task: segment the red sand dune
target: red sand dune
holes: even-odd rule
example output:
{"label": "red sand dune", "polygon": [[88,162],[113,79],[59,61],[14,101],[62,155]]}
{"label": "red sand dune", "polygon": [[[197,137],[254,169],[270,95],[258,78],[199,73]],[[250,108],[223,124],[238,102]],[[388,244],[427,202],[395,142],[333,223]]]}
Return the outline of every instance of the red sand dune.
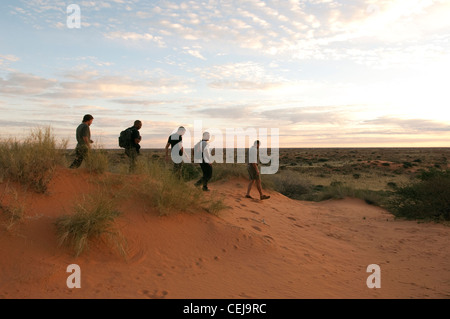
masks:
{"label": "red sand dune", "polygon": [[[210,184],[217,195],[224,195],[229,209],[222,211],[218,217],[202,212],[195,214],[180,213],[172,216],[161,217],[138,201],[132,200],[122,205],[118,225],[128,242],[129,252],[126,261],[104,243],[98,242],[76,259],[67,247],[58,247],[54,222],[59,215],[70,214],[77,193],[93,191],[92,176],[82,170],[74,171],[59,169],[52,182],[47,195],[27,193],[18,195],[26,210],[25,220],[10,230],[0,226],[0,298],[166,298],[170,299],[241,298],[299,299],[308,298],[450,298],[450,227],[438,224],[396,220],[388,212],[355,199],[335,200],[319,203],[295,201],[270,190],[271,199],[263,202],[244,198],[247,181],[238,179]],[[81,289],[69,289],[65,283],[69,275],[66,271],[69,264],[78,264],[81,268]],[[366,271],[369,264],[378,264],[381,268],[381,289],[369,289],[365,283],[369,275]]]}

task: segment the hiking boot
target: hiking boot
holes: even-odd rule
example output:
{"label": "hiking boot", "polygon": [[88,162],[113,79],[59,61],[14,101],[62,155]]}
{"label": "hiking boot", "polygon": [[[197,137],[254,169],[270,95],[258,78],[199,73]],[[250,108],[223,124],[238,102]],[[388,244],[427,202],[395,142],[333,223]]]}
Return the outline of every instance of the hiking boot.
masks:
{"label": "hiking boot", "polygon": [[202,189],[204,190],[202,191],[209,192],[210,191],[209,188],[204,186]]}
{"label": "hiking boot", "polygon": [[203,182],[204,181],[200,180],[198,181],[194,184],[197,188],[198,187],[201,186]]}

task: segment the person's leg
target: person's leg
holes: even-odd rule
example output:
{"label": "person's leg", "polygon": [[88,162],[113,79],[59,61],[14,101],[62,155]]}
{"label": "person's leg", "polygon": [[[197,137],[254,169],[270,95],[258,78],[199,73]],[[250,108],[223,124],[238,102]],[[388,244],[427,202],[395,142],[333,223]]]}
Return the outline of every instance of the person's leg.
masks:
{"label": "person's leg", "polygon": [[206,164],[206,183],[205,181],[204,186],[207,190],[208,186],[209,185],[207,185],[209,181],[212,177],[212,166],[208,164]]}
{"label": "person's leg", "polygon": [[200,165],[202,172],[203,175],[202,176],[196,183],[195,185],[198,186],[202,185],[204,183],[205,173],[206,175],[204,165],[202,162]]}
{"label": "person's leg", "polygon": [[256,171],[255,171],[253,166],[249,165],[248,164],[247,169],[249,176],[250,181],[248,187],[246,196],[247,198],[251,198],[250,194],[251,192],[251,190],[257,178],[257,176]]}
{"label": "person's leg", "polygon": [[256,181],[256,183],[257,189],[260,195],[261,198],[263,196],[262,189],[261,180],[259,177]]}
{"label": "person's leg", "polygon": [[85,153],[82,148],[77,146],[76,149],[76,157],[74,161],[73,162],[70,167],[71,169],[75,169],[80,167],[84,159],[85,155]]}
{"label": "person's leg", "polygon": [[254,181],[252,178],[249,183],[246,196],[249,197],[250,195],[250,193],[254,183]]}
{"label": "person's leg", "polygon": [[259,175],[257,181],[256,179],[257,188],[260,194],[260,198],[261,200],[268,199],[271,197],[267,195],[265,195],[263,194],[262,189],[262,184],[260,176]]}
{"label": "person's leg", "polygon": [[183,164],[182,162],[180,163],[174,163],[173,168],[173,172],[176,177],[181,180],[182,178],[182,168]]}
{"label": "person's leg", "polygon": [[212,175],[212,166],[206,163],[202,163],[201,165],[203,173],[203,180],[202,178],[203,186],[203,190],[208,190],[208,181],[211,179]]}
{"label": "person's leg", "polygon": [[134,172],[136,168],[137,152],[135,148],[128,148],[130,149],[126,149],[125,153],[129,158],[130,164],[129,168],[129,172],[132,173]]}

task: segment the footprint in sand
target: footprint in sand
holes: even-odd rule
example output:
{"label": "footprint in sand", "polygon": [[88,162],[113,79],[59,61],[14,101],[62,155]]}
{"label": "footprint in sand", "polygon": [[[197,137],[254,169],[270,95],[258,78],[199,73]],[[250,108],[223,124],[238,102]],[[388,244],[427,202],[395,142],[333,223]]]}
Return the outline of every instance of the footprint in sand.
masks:
{"label": "footprint in sand", "polygon": [[257,226],[253,226],[251,227],[260,232],[262,231],[261,228],[260,228]]}
{"label": "footprint in sand", "polygon": [[274,240],[271,236],[265,235],[263,238],[267,240],[268,242],[273,243],[274,241]]}
{"label": "footprint in sand", "polygon": [[153,293],[148,290],[144,290],[146,289],[138,291],[139,294],[144,296],[145,298],[154,299],[163,299],[167,297],[168,293],[169,292],[165,291],[154,290]]}

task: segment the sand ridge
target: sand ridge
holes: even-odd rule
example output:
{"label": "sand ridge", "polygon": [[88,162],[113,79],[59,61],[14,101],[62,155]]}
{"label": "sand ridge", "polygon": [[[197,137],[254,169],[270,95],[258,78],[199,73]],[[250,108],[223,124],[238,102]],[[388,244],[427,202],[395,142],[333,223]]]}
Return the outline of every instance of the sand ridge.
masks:
{"label": "sand ridge", "polygon": [[[347,298],[450,298],[450,228],[439,224],[397,220],[385,210],[355,199],[333,200],[319,203],[296,201],[272,191],[266,191],[272,198],[266,201],[245,198],[246,179],[234,179],[212,183],[210,196],[223,197],[228,208],[216,216],[203,212],[159,216],[139,200],[124,201],[120,208],[123,213],[116,223],[128,243],[128,255],[126,261],[104,242],[94,242],[87,252],[76,258],[69,249],[57,245],[54,222],[57,217],[69,213],[77,196],[84,192],[88,193],[99,186],[86,171],[58,169],[49,187],[48,194],[22,193],[19,198],[26,211],[24,220],[10,230],[0,227],[0,252],[3,257],[0,263],[0,298],[142,298],[161,299],[246,298],[265,299]],[[82,289],[68,289],[66,267],[71,264],[78,264],[81,269]],[[381,266],[381,289],[369,289],[366,284],[367,268],[371,263]]]}

